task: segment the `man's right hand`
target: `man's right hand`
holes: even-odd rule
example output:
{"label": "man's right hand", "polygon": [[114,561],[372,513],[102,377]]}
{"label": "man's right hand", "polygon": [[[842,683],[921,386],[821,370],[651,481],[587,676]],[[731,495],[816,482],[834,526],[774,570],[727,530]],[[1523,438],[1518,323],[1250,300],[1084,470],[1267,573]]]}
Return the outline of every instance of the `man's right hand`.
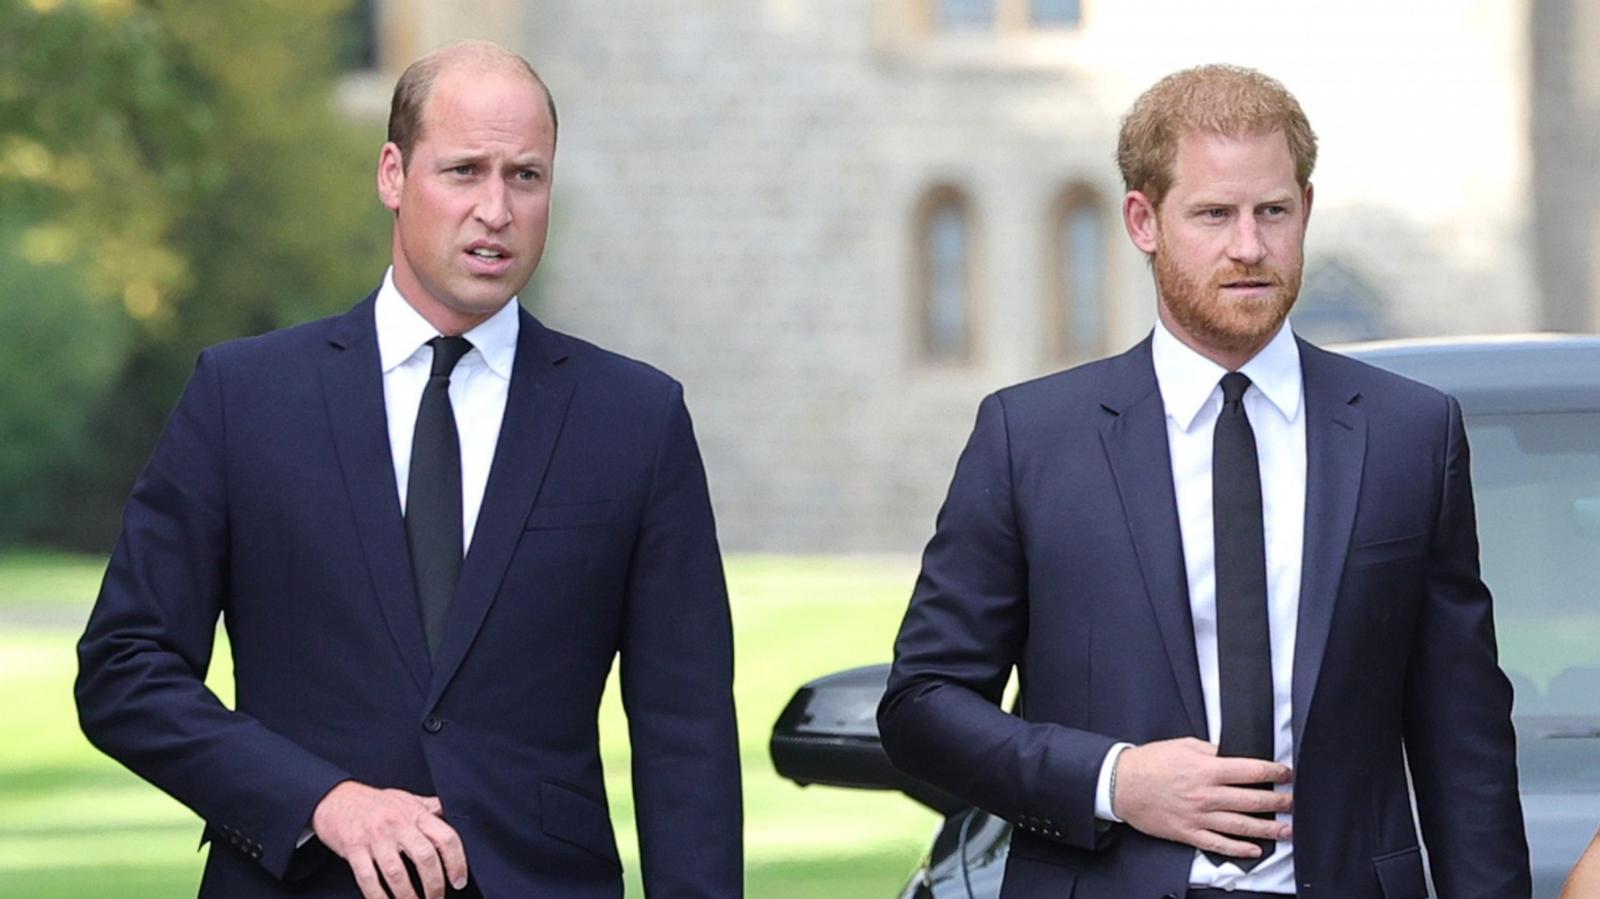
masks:
{"label": "man's right hand", "polygon": [[1234,838],[1239,836],[1284,841],[1293,838],[1290,825],[1254,817],[1250,813],[1291,811],[1292,794],[1246,786],[1265,783],[1284,784],[1292,779],[1288,766],[1260,759],[1218,757],[1216,745],[1194,738],[1180,738],[1127,748],[1117,761],[1113,812],[1132,827],[1149,835],[1186,844],[1201,850],[1234,857],[1260,857],[1260,847]]}
{"label": "man's right hand", "polygon": [[[465,887],[469,876],[463,844],[455,830],[443,820],[441,803],[436,797],[421,796],[397,789],[379,789],[353,781],[343,781],[326,794],[313,812],[312,829],[319,840],[348,862],[365,899],[386,899],[390,893],[396,899],[444,899],[446,878],[457,890]],[[410,858],[424,889],[425,897],[417,897],[400,855]]]}

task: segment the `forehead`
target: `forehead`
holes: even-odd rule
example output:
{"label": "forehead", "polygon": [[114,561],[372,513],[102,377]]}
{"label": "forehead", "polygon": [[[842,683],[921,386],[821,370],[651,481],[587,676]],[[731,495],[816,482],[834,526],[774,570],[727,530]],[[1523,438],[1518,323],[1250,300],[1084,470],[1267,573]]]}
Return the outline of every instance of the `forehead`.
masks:
{"label": "forehead", "polygon": [[553,149],[554,129],[543,90],[528,74],[504,68],[478,69],[457,66],[439,73],[425,102],[422,112],[422,134],[418,145],[430,145],[435,152],[460,151],[491,145],[532,152],[548,152]]}
{"label": "forehead", "polygon": [[1265,133],[1233,135],[1204,131],[1185,133],[1178,141],[1173,168],[1172,193],[1192,198],[1215,193],[1230,196],[1238,194],[1258,194],[1285,191],[1297,191],[1294,160],[1284,133],[1279,130]]}

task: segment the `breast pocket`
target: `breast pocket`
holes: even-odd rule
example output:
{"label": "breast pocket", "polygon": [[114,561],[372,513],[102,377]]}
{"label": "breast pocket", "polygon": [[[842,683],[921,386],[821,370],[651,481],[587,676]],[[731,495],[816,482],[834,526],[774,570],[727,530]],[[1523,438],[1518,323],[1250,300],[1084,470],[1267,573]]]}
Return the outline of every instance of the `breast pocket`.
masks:
{"label": "breast pocket", "polygon": [[1427,533],[1418,533],[1413,535],[1362,542],[1352,546],[1347,557],[1347,567],[1353,568],[1406,560],[1420,559],[1426,550]]}
{"label": "breast pocket", "polygon": [[613,523],[617,520],[616,501],[611,499],[534,506],[525,522],[525,530],[548,530],[600,526]]}

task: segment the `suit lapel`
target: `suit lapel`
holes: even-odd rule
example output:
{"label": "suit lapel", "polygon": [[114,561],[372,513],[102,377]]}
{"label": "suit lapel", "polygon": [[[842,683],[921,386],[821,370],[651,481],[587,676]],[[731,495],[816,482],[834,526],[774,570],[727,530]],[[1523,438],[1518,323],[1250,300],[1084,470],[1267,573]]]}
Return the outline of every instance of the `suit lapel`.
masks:
{"label": "suit lapel", "polygon": [[426,691],[431,670],[413,583],[390,446],[381,370],[373,314],[374,294],[334,324],[330,342],[332,349],[321,370],[325,402],[344,480],[347,487],[362,548],[383,617],[391,635],[419,691]]}
{"label": "suit lapel", "polygon": [[1301,739],[1327,646],[1335,603],[1349,546],[1362,478],[1366,446],[1366,419],[1355,402],[1360,395],[1347,388],[1340,390],[1332,366],[1335,357],[1302,341],[1299,345],[1304,379],[1307,454],[1306,499],[1301,587],[1292,684],[1293,729],[1297,757],[1303,743]]}
{"label": "suit lapel", "polygon": [[483,501],[439,653],[427,706],[435,706],[456,672],[483,623],[522,534],[523,524],[540,488],[561,429],[577,376],[557,338],[522,310],[515,358],[504,414]]}
{"label": "suit lapel", "polygon": [[1151,360],[1150,339],[1112,361],[1110,388],[1102,406],[1110,415],[1102,430],[1102,437],[1137,555],[1139,566],[1193,736],[1204,739],[1208,733],[1199,673],[1185,567],[1166,428],[1166,419]]}

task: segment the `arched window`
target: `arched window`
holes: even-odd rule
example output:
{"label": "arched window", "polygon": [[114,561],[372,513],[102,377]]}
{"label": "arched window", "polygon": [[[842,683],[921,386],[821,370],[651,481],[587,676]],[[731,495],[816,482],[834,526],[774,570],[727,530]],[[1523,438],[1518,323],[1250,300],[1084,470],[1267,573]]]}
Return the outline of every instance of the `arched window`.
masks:
{"label": "arched window", "polygon": [[996,13],[996,0],[935,0],[934,5],[935,23],[939,29],[987,28],[995,25]]}
{"label": "arched window", "polygon": [[1063,190],[1054,206],[1048,243],[1051,275],[1046,297],[1047,310],[1044,319],[1048,329],[1047,348],[1057,363],[1076,363],[1099,357],[1105,353],[1108,340],[1108,249],[1108,210],[1096,192],[1085,185],[1075,185]]}
{"label": "arched window", "polygon": [[892,0],[930,32],[987,33],[996,36],[1013,36],[1034,32],[1051,32],[1074,31],[1083,26],[1083,0]]}
{"label": "arched window", "polygon": [[939,186],[927,192],[919,205],[916,220],[914,284],[916,295],[915,308],[918,319],[922,352],[926,359],[936,361],[964,361],[969,357],[972,339],[972,304],[973,238],[969,205],[962,193],[952,186]]}
{"label": "arched window", "polygon": [[1029,4],[1030,24],[1035,27],[1048,28],[1069,28],[1078,26],[1082,18],[1081,0],[1032,0]]}

